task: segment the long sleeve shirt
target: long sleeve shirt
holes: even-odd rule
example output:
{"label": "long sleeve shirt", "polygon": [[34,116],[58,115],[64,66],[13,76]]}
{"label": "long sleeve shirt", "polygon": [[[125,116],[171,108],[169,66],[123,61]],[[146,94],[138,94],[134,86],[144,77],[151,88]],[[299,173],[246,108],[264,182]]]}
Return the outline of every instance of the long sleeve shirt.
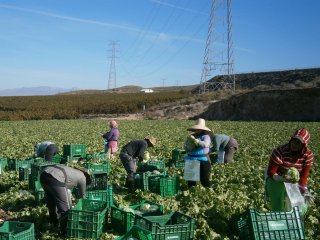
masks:
{"label": "long sleeve shirt", "polygon": [[280,146],[273,150],[269,163],[267,172],[270,177],[277,173],[281,176],[283,176],[288,168],[295,167],[299,172],[300,178],[299,185],[303,186],[307,186],[307,178],[314,161],[314,156],[310,149],[306,148],[306,150],[298,156],[292,154],[289,144],[285,144]]}
{"label": "long sleeve shirt", "polygon": [[54,144],[53,142],[49,141],[43,141],[45,142],[38,143],[35,148],[35,157],[44,157],[46,152],[47,147],[52,144]]}
{"label": "long sleeve shirt", "polygon": [[143,160],[144,153],[148,147],[148,144],[146,140],[133,140],[127,144],[122,148],[121,152],[123,152],[133,157],[134,158],[139,158],[139,160]]}
{"label": "long sleeve shirt", "polygon": [[206,135],[203,135],[195,138],[199,141],[199,146],[195,149],[189,152],[188,153],[185,157],[184,159],[187,160],[195,160],[204,161],[208,161],[207,154],[209,153],[210,149],[211,140],[209,135],[205,134]]}
{"label": "long sleeve shirt", "polygon": [[223,134],[216,134],[212,137],[211,141],[212,139],[213,149],[215,151],[223,151],[229,142],[230,140],[230,136]]}
{"label": "long sleeve shirt", "polygon": [[119,132],[118,128],[112,128],[110,131],[102,135],[103,138],[107,141],[118,141],[119,136]]}

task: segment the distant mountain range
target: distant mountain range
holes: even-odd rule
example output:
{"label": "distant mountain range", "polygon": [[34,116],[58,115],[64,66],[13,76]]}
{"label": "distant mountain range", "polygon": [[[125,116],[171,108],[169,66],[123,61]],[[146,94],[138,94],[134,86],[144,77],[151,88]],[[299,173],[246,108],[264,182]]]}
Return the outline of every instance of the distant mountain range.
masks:
{"label": "distant mountain range", "polygon": [[70,89],[58,88],[46,86],[40,86],[38,87],[25,87],[21,88],[9,89],[0,90],[0,96],[30,96],[49,95],[54,95],[59,93],[63,93],[73,91],[80,90],[75,88]]}

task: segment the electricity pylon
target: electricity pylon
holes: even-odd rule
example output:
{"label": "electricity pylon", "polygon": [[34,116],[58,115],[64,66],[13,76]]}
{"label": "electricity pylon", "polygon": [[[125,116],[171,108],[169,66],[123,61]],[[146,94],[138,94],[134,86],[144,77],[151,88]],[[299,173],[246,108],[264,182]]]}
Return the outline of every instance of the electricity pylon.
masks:
{"label": "electricity pylon", "polygon": [[116,45],[119,43],[116,41],[110,41],[111,49],[111,59],[109,73],[108,85],[108,89],[116,88],[117,87],[116,78],[116,69],[115,65],[116,51]]}
{"label": "electricity pylon", "polygon": [[203,63],[203,67],[201,76],[199,92],[201,93],[218,90],[219,89],[231,89],[235,90],[235,85],[234,64],[233,53],[232,28],[232,13],[231,8],[232,0],[212,0],[210,17]]}

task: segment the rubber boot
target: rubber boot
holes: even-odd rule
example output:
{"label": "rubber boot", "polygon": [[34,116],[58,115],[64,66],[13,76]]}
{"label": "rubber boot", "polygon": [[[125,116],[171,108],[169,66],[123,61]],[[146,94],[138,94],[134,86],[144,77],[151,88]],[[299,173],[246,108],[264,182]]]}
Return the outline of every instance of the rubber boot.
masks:
{"label": "rubber boot", "polygon": [[68,216],[68,212],[61,214],[61,216],[59,220],[60,226],[60,233],[62,237],[66,237],[67,233],[67,228]]}
{"label": "rubber boot", "polygon": [[134,190],[134,180],[132,179],[126,179],[125,187],[127,187],[129,192],[133,192]]}

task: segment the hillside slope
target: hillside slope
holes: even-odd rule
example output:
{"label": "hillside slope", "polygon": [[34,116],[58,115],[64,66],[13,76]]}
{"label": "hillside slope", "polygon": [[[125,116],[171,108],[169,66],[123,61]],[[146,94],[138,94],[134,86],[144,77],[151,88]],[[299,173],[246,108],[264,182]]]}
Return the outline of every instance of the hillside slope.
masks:
{"label": "hillside slope", "polygon": [[252,121],[250,120],[259,121],[320,121],[320,113],[319,109],[320,97],[320,88],[309,88],[307,89],[270,90],[268,91],[258,91],[250,92],[231,97],[211,104],[206,111],[193,117],[194,118],[201,117],[210,120],[239,120]]}

